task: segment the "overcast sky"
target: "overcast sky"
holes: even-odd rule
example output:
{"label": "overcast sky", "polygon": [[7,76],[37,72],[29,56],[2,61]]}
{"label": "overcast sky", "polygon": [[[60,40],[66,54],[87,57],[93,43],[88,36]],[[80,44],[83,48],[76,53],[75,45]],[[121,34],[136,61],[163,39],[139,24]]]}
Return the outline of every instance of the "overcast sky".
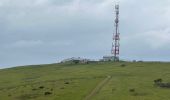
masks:
{"label": "overcast sky", "polygon": [[[111,46],[112,40],[112,35],[114,31],[114,0],[0,0],[0,68],[16,66],[20,65],[54,63],[61,60],[65,58],[74,57],[81,57],[94,59],[98,59],[105,55],[110,55]],[[120,8],[120,23],[121,45],[120,59],[133,60],[133,59],[140,60],[153,60],[170,61],[170,0],[119,0]]]}

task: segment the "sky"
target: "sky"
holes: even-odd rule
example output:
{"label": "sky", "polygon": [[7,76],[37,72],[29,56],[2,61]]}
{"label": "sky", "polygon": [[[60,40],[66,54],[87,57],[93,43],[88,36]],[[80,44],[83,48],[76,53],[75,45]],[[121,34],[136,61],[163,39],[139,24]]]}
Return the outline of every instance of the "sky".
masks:
{"label": "sky", "polygon": [[[4,68],[16,66],[38,64],[55,63],[63,59],[73,57],[80,57],[94,59],[99,59],[106,55],[110,55],[112,41],[112,37],[114,30],[114,21],[115,15],[114,10],[115,0],[0,0],[0,68]],[[121,36],[120,45],[120,58],[126,60],[134,60],[157,61],[170,61],[170,0],[119,0],[120,8],[120,38]]]}

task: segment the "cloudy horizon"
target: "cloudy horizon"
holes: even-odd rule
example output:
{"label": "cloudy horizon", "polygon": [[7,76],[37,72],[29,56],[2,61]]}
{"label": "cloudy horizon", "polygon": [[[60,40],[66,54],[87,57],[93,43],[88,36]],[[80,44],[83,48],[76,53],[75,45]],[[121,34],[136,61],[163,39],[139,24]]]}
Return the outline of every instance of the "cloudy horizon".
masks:
{"label": "cloudy horizon", "polygon": [[[115,2],[112,0],[61,0],[63,1],[55,0],[0,0],[0,68],[24,65],[40,64],[51,63],[55,63],[63,59],[73,57],[80,57],[94,59],[99,59],[106,55],[110,55],[111,46],[112,42],[112,35],[114,31],[114,6]],[[161,0],[119,0],[120,8],[120,29],[121,37],[120,58],[127,60],[134,60],[157,61],[170,61],[170,17],[169,19],[170,11],[170,0],[159,1]]]}

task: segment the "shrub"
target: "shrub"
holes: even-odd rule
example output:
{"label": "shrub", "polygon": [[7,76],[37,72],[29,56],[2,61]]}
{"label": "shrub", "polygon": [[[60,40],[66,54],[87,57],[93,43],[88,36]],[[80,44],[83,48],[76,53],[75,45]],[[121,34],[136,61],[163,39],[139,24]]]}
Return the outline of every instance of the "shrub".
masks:
{"label": "shrub", "polygon": [[65,82],[64,84],[69,84],[69,82]]}
{"label": "shrub", "polygon": [[170,88],[170,83],[163,83],[159,84],[160,87],[165,88]]}
{"label": "shrub", "polygon": [[121,64],[121,67],[125,67],[127,65],[125,64]]}
{"label": "shrub", "polygon": [[38,89],[33,88],[32,90],[34,91]]}
{"label": "shrub", "polygon": [[117,89],[113,88],[112,91],[113,92]]}
{"label": "shrub", "polygon": [[129,92],[135,92],[135,89],[129,89]]}
{"label": "shrub", "polygon": [[39,89],[43,89],[44,87],[45,86],[40,86]]}
{"label": "shrub", "polygon": [[9,98],[11,95],[12,94],[8,94]]}
{"label": "shrub", "polygon": [[160,78],[153,81],[155,82],[153,83],[157,84],[162,83],[163,80]]}
{"label": "shrub", "polygon": [[45,92],[44,95],[51,95],[53,93],[51,92]]}
{"label": "shrub", "polygon": [[170,83],[165,83],[161,82],[163,81],[161,78],[159,79],[154,80],[155,85],[160,87],[163,88],[170,88]]}

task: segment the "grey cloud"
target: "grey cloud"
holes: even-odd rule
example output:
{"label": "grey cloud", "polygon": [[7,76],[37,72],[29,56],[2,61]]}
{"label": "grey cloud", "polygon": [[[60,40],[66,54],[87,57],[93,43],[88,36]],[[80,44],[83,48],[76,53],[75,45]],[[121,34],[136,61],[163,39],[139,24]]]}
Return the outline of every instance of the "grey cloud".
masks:
{"label": "grey cloud", "polygon": [[[10,66],[30,64],[49,63],[55,62],[67,57],[78,56],[96,59],[98,59],[104,55],[108,55],[110,54],[112,34],[114,30],[113,28],[114,24],[114,2],[111,0],[63,0],[29,0],[25,1],[21,0],[0,0],[0,18],[4,20],[0,20],[0,66]],[[168,47],[169,41],[169,29],[170,23],[169,17],[170,13],[169,0],[162,1],[156,0],[145,0],[141,1],[133,0],[120,0],[120,21],[121,43],[121,58],[130,60],[133,59],[153,60],[157,59],[164,60],[170,60],[168,56],[170,48]]]}

